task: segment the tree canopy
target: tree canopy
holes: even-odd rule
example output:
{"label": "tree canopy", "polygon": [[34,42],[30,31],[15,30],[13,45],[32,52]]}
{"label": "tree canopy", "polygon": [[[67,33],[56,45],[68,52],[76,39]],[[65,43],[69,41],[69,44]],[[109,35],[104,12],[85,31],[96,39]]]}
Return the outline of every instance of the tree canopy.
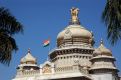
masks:
{"label": "tree canopy", "polygon": [[18,47],[14,38],[13,37],[14,35],[18,33],[23,32],[23,27],[21,23],[17,21],[17,19],[8,11],[10,10],[3,8],[5,7],[0,7],[0,62],[3,64],[9,65],[9,64],[11,60],[13,51],[17,51],[18,49]]}

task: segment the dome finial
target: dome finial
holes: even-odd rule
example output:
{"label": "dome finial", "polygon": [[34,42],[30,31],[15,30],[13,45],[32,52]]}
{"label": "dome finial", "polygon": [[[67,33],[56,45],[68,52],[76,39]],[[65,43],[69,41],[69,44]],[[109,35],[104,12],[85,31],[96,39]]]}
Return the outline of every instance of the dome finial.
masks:
{"label": "dome finial", "polygon": [[100,44],[104,44],[102,37],[101,40]]}
{"label": "dome finial", "polygon": [[74,7],[72,7],[71,11],[70,9],[71,13],[71,20],[70,24],[80,24],[78,17],[79,9]]}
{"label": "dome finial", "polygon": [[28,53],[31,53],[30,48],[28,48]]}

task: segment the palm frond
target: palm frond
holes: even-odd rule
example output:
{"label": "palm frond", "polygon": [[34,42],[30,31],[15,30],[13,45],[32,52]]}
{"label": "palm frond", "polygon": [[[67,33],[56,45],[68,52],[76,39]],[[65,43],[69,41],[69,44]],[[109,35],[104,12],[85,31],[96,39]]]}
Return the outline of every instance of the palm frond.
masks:
{"label": "palm frond", "polygon": [[7,30],[8,34],[12,35],[16,33],[23,32],[23,27],[16,19],[12,14],[10,14],[9,10],[2,7],[0,9],[0,29],[2,29]]}
{"label": "palm frond", "polygon": [[110,41],[113,46],[120,38],[121,40],[121,1],[119,0],[107,0],[107,2],[104,10],[102,14],[102,19],[105,23],[107,27],[107,37]]}
{"label": "palm frond", "polygon": [[9,65],[9,63],[10,63],[13,51],[17,51],[18,49],[18,48],[14,39],[10,36],[3,32],[0,32],[0,61],[1,63]]}

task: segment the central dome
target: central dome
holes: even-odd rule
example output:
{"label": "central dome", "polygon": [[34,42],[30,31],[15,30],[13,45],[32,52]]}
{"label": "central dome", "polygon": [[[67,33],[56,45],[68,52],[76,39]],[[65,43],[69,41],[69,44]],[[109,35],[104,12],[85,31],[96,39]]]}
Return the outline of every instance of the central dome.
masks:
{"label": "central dome", "polygon": [[57,46],[60,47],[64,46],[65,45],[73,45],[71,44],[75,45],[73,44],[77,45],[75,44],[79,45],[86,44],[90,44],[91,45],[93,40],[93,36],[92,33],[80,25],[70,25],[67,27],[62,31],[58,34],[57,39]]}
{"label": "central dome", "polygon": [[[63,38],[64,40],[64,37],[70,37],[68,36],[75,37],[79,37],[88,38],[92,38],[92,33],[90,32],[80,25],[70,25],[58,34],[57,39],[62,39]],[[66,36],[64,35],[68,34],[70,33],[70,35]]]}
{"label": "central dome", "polygon": [[71,18],[70,25],[68,26],[62,31],[58,34],[57,39],[57,47],[62,47],[74,45],[72,46],[76,45],[81,46],[91,47],[93,44],[93,34],[82,26],[80,24],[78,17],[78,10],[80,10],[76,8],[72,8],[71,11],[71,13],[73,13]]}

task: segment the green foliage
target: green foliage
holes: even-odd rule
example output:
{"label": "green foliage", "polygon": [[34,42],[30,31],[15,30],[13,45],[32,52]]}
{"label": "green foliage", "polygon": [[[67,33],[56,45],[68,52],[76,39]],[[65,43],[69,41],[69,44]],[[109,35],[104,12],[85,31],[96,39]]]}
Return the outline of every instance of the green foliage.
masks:
{"label": "green foliage", "polygon": [[0,9],[0,62],[3,64],[9,65],[11,60],[13,51],[17,51],[18,49],[17,45],[16,44],[15,39],[13,37],[16,33],[23,32],[23,26],[18,22],[14,16],[12,16],[8,10],[2,7]]}
{"label": "green foliage", "polygon": [[110,41],[113,46],[120,38],[121,40],[121,0],[107,0],[107,2],[104,10],[102,14],[102,18],[105,23],[107,27],[107,35],[108,33],[107,37]]}

